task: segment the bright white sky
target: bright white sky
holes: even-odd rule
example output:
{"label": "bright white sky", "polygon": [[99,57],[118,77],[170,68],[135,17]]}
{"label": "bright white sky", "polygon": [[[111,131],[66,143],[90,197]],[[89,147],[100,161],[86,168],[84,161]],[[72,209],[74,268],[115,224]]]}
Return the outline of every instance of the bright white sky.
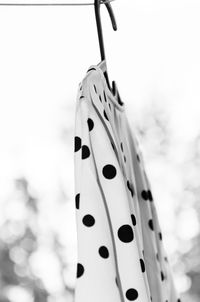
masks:
{"label": "bright white sky", "polygon": [[[76,242],[75,229],[73,157],[73,135],[76,99],[78,84],[82,79],[90,65],[99,63],[100,55],[93,6],[73,7],[69,6],[53,7],[0,7],[0,175],[0,200],[2,204],[12,191],[12,182],[15,177],[26,176],[30,182],[31,188],[41,200],[41,230],[52,228],[59,230],[63,241],[71,250],[70,258],[72,263],[71,277],[67,276],[67,282],[72,283],[75,272],[76,256],[75,252]],[[152,147],[143,146],[148,171],[157,200],[159,214],[169,255],[173,254],[178,248],[174,235],[176,198],[181,195],[182,187],[180,171],[177,167],[183,163],[187,155],[190,144],[200,131],[200,41],[199,37],[200,25],[200,0],[147,0],[117,0],[111,3],[117,20],[118,31],[113,31],[106,7],[101,8],[109,78],[116,81],[122,98],[126,105],[128,117],[132,126],[142,124],[156,106],[166,116],[171,138],[171,147],[168,154],[170,164],[164,162],[163,158],[153,158]],[[52,289],[55,280],[47,271],[47,267],[43,267],[40,272],[46,281],[46,286]],[[186,207],[191,223],[190,238],[194,235],[198,228],[195,218],[195,214]],[[187,280],[176,277],[176,286],[181,291],[185,291],[188,286]],[[58,206],[60,185],[69,202]],[[14,219],[21,219],[19,211],[16,215],[15,206],[11,205],[7,214]],[[0,211],[0,224],[6,219]],[[37,261],[33,260],[37,271]],[[182,222],[187,218],[183,215]],[[179,236],[185,236],[180,231]],[[185,223],[179,222],[182,227]],[[79,0],[73,2],[86,2]]]}

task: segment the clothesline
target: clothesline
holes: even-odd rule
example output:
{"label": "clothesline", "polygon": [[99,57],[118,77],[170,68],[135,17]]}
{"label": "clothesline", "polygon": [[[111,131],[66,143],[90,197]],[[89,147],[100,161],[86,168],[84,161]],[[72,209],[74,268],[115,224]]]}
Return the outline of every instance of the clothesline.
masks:
{"label": "clothesline", "polygon": [[[94,1],[93,3],[0,3],[0,6],[77,6],[90,5],[94,5]],[[101,1],[101,5],[102,4],[108,3],[114,1],[116,0],[104,0],[106,1]]]}

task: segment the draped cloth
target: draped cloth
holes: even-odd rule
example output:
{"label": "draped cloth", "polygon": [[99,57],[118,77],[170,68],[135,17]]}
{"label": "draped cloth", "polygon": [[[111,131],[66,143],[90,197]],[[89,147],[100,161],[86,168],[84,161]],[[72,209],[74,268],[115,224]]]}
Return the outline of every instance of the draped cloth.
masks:
{"label": "draped cloth", "polygon": [[74,139],[74,169],[75,191],[75,206],[77,233],[77,266],[74,302],[126,302],[130,301],[145,302],[181,302],[175,287],[171,268],[163,242],[163,237],[153,196],[151,185],[145,169],[145,165],[138,138],[131,127],[127,118],[125,104],[121,99],[117,85],[115,95],[109,88],[103,73],[98,65],[91,65],[82,81],[79,83],[76,104]]}

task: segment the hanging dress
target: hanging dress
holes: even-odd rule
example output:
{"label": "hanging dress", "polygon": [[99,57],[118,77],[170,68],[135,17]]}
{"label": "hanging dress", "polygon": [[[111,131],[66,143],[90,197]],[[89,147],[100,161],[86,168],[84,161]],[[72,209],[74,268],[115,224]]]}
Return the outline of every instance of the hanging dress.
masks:
{"label": "hanging dress", "polygon": [[145,302],[182,302],[175,289],[172,273],[162,239],[162,234],[153,197],[149,180],[145,171],[143,158],[137,137],[130,127],[126,115],[125,105],[121,100],[117,86],[118,96],[114,95],[109,89],[103,72],[98,65],[91,65],[83,79],[79,84],[76,103],[74,141],[74,169],[75,191],[75,203],[77,234],[77,265],[74,302],[126,302],[130,301]]}

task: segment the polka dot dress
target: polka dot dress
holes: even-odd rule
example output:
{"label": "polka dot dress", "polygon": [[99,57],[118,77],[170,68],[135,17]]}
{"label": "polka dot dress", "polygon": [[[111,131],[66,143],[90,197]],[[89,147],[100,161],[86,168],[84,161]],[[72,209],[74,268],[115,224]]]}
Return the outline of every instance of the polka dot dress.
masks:
{"label": "polka dot dress", "polygon": [[130,301],[145,302],[181,302],[175,287],[169,261],[163,245],[163,237],[160,227],[150,184],[144,168],[144,164],[138,141],[130,127],[126,116],[125,105],[121,100],[117,86],[115,96],[109,89],[103,73],[98,65],[91,65],[79,86],[77,97],[75,120],[74,146],[75,205],[77,229],[77,251],[78,255],[74,302],[126,302]]}

